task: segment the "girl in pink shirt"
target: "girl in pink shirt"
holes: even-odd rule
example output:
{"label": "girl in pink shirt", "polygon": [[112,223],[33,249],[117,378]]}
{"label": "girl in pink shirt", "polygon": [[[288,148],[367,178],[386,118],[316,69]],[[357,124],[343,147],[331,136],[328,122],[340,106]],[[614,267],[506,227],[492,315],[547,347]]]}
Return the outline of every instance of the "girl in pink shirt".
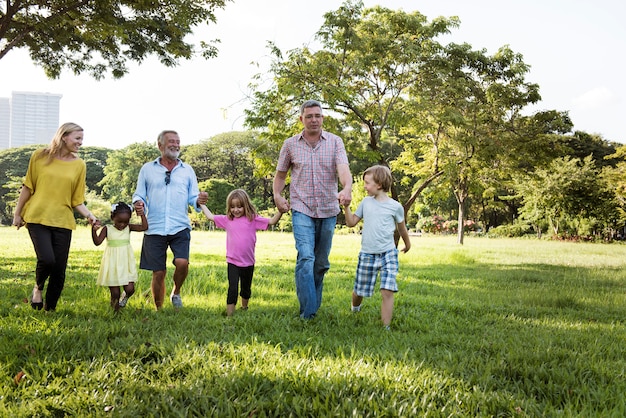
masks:
{"label": "girl in pink shirt", "polygon": [[226,314],[231,317],[234,312],[238,296],[239,283],[241,280],[241,309],[248,310],[248,302],[251,295],[251,285],[254,271],[256,235],[256,230],[266,230],[269,225],[274,225],[280,220],[282,213],[278,212],[270,219],[259,216],[247,193],[241,189],[235,189],[228,194],[226,204],[226,215],[215,215],[204,205],[199,205],[207,218],[215,223],[216,227],[224,229],[226,233],[226,256],[228,271],[229,288],[228,289]]}

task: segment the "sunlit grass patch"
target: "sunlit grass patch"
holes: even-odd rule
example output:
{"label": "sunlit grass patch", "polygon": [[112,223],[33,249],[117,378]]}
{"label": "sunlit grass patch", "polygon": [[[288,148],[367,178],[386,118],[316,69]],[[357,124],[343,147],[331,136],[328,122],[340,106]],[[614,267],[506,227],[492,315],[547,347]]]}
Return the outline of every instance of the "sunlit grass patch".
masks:
{"label": "sunlit grass patch", "polygon": [[[34,255],[25,231],[2,228],[0,283],[0,416],[551,416],[626,416],[624,400],[626,360],[624,319],[626,312],[626,246],[521,240],[498,240],[469,237],[462,248],[455,244],[455,237],[414,237],[411,252],[400,255],[399,284],[391,332],[383,331],[380,321],[381,296],[378,292],[364,301],[361,313],[350,312],[350,300],[360,242],[359,235],[336,235],[321,310],[313,321],[300,320],[294,282],[295,251],[292,234],[259,233],[257,260],[249,311],[237,310],[233,317],[224,317],[227,285],[224,232],[192,232],[192,252],[189,276],[183,288],[184,309],[176,311],[169,302],[157,313],[149,295],[151,272],[140,271],[136,294],[117,316],[108,306],[109,289],[94,285],[102,249],[92,246],[88,228],[79,229],[74,234],[66,287],[55,314],[32,310],[28,302],[34,279]],[[133,244],[138,259],[142,235],[132,234]],[[170,292],[172,271],[170,267],[166,283]]]}

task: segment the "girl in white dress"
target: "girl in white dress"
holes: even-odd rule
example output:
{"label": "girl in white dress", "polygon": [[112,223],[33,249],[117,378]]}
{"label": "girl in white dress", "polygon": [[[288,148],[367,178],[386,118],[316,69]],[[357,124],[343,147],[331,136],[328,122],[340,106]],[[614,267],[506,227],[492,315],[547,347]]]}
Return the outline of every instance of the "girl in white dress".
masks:
{"label": "girl in white dress", "polygon": [[[97,281],[98,285],[109,287],[111,296],[110,303],[115,312],[126,305],[128,300],[135,292],[134,283],[137,279],[137,272],[133,250],[130,243],[130,231],[144,231],[148,229],[148,223],[143,210],[136,212],[141,219],[141,224],[130,224],[132,210],[130,206],[122,202],[112,205],[111,218],[114,224],[109,227],[96,224],[92,225],[92,240],[97,247],[107,238],[107,245],[103,254]],[[120,295],[120,286],[125,289]]]}

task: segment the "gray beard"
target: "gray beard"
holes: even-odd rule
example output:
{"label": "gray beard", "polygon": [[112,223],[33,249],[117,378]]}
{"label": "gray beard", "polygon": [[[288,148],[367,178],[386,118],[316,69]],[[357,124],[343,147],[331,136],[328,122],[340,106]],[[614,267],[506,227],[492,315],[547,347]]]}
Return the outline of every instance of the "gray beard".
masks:
{"label": "gray beard", "polygon": [[173,151],[169,149],[165,149],[164,156],[171,159],[176,159],[179,157],[180,153],[180,151]]}

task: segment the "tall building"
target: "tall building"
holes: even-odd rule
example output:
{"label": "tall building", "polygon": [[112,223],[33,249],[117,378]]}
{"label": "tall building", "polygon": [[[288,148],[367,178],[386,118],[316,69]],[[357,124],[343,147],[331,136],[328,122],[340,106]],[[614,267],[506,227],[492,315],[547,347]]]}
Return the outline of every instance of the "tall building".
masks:
{"label": "tall building", "polygon": [[0,98],[0,149],[10,148],[10,98]]}
{"label": "tall building", "polygon": [[8,144],[6,138],[7,125],[5,115],[6,101],[0,101],[0,148],[8,148],[34,144],[48,144],[54,135],[59,125],[60,94],[29,92],[12,92],[12,96],[9,101]]}

